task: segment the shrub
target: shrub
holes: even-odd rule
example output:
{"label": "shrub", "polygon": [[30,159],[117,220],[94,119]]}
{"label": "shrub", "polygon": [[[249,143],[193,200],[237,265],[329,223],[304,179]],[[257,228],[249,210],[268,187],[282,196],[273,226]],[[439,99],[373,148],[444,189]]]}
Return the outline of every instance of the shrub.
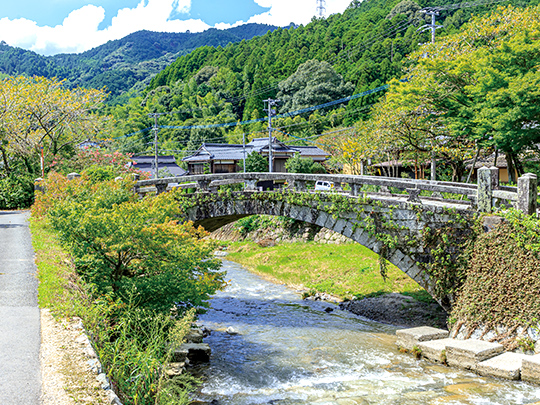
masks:
{"label": "shrub", "polygon": [[204,306],[208,297],[222,285],[222,275],[219,271],[220,261],[212,257],[216,242],[201,239],[207,234],[202,228],[196,229],[189,223],[179,224],[177,219],[181,214],[174,192],[162,194],[156,197],[138,200],[131,190],[132,183],[128,181],[120,182],[110,181],[93,184],[83,179],[68,181],[63,176],[55,174],[46,182],[47,192],[38,196],[33,212],[37,215],[47,215],[53,227],[59,234],[63,243],[71,252],[78,272],[84,280],[96,286],[97,294],[111,294],[116,299],[126,300],[133,291],[137,291],[135,298],[138,306],[167,313],[174,304],[185,307]]}
{"label": "shrub", "polygon": [[13,174],[0,180],[0,209],[15,209],[28,208],[32,205],[34,198],[34,179],[25,174],[25,176]]}

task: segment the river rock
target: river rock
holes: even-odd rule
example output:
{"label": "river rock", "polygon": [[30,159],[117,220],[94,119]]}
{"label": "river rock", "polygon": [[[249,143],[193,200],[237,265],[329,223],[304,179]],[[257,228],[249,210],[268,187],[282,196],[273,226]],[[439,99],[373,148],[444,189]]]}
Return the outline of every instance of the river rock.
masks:
{"label": "river rock", "polygon": [[194,363],[194,364],[198,363],[207,362],[210,360],[211,350],[209,345],[204,343],[185,343],[180,347],[188,351],[187,357],[190,363]]}
{"label": "river rock", "polygon": [[538,355],[524,357],[522,362],[521,377],[522,380],[536,383],[540,383],[540,355],[536,354]]}
{"label": "river rock", "polygon": [[502,354],[481,362],[477,365],[477,371],[480,375],[489,376],[514,380],[518,380],[520,377],[523,359],[529,357],[523,354],[508,352]]}
{"label": "river rock", "polygon": [[172,362],[174,363],[169,363],[169,364],[165,371],[166,373],[169,377],[173,377],[181,375],[185,370],[186,363],[184,362]]}
{"label": "river rock", "polygon": [[175,362],[179,363],[181,362],[185,362],[188,357],[188,353],[189,353],[188,349],[184,347],[182,346],[174,350],[172,357],[172,361]]}
{"label": "river rock", "polygon": [[187,333],[186,338],[186,342],[191,343],[202,343],[203,341],[204,334],[202,330],[197,328],[196,329],[192,329]]}
{"label": "river rock", "polygon": [[230,335],[237,335],[240,333],[238,332],[232,327],[228,327],[226,330],[226,333]]}
{"label": "river rock", "polygon": [[466,369],[470,369],[475,371],[479,362],[483,361],[503,352],[504,348],[501,344],[472,339],[466,340],[454,340],[446,345],[446,357],[448,365],[451,366]]}
{"label": "river rock", "polygon": [[426,326],[422,326],[424,327],[420,327],[398,330],[396,331],[397,339],[396,344],[398,347],[402,347],[411,352],[415,346],[422,342],[446,338],[448,337],[448,331]]}

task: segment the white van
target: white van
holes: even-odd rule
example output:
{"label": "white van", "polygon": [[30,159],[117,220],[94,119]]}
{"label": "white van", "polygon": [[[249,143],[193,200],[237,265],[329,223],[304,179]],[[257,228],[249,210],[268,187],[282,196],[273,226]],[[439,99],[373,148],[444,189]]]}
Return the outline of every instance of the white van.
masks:
{"label": "white van", "polygon": [[317,181],[315,184],[315,190],[318,191],[330,191],[334,188],[334,184],[332,182],[326,181]]}

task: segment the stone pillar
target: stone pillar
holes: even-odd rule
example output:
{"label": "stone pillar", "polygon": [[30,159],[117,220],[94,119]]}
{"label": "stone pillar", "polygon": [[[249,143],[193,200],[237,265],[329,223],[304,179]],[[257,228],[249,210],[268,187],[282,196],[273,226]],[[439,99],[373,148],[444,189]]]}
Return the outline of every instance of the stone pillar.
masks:
{"label": "stone pillar", "polygon": [[537,175],[530,173],[525,173],[522,177],[518,178],[518,184],[517,188],[518,196],[518,209],[527,215],[531,215],[536,214],[537,204],[537,196],[538,192],[537,188]]}
{"label": "stone pillar", "polygon": [[67,175],[67,179],[70,180],[70,181],[81,177],[81,175],[77,173],[71,173]]}
{"label": "stone pillar", "polygon": [[43,184],[43,178],[38,178],[34,180],[34,191],[39,191],[43,193],[45,192],[45,188]]}
{"label": "stone pillar", "polygon": [[361,185],[354,183],[349,183],[350,189],[350,193],[349,191],[350,196],[358,196],[360,192]]}
{"label": "stone pillar", "polygon": [[209,180],[197,180],[198,188],[197,192],[206,192],[210,191],[208,190],[209,184],[212,182]]}
{"label": "stone pillar", "polygon": [[406,190],[409,196],[407,200],[409,202],[417,203],[421,203],[421,201],[419,197],[419,195],[421,191],[420,189],[412,188],[407,188]]}
{"label": "stone pillar", "polygon": [[492,186],[492,190],[495,190],[499,188],[499,168],[492,166],[490,169],[492,173],[491,176]]}
{"label": "stone pillar", "polygon": [[478,182],[477,199],[477,203],[478,211],[483,212],[491,212],[492,208],[492,173],[491,168],[483,167],[478,170]]}
{"label": "stone pillar", "polygon": [[157,184],[155,185],[156,189],[156,195],[158,195],[166,191],[168,184]]}
{"label": "stone pillar", "polygon": [[293,180],[293,186],[294,190],[301,192],[303,192],[307,191],[306,182],[307,181],[299,180]]}

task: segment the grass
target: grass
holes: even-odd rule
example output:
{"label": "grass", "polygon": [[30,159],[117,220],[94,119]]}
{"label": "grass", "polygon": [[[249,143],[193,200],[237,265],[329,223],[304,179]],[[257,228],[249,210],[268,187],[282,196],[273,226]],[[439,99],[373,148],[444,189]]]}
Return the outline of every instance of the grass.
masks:
{"label": "grass", "polygon": [[35,261],[38,269],[38,278],[39,282],[38,291],[38,300],[40,308],[49,308],[54,315],[69,316],[73,316],[77,315],[77,306],[83,299],[83,292],[78,285],[78,278],[72,266],[69,256],[62,248],[56,236],[48,226],[46,221],[31,218],[30,223],[30,227],[32,235],[32,242],[36,255]]}
{"label": "grass", "polygon": [[234,261],[267,278],[293,286],[330,294],[344,299],[359,298],[393,292],[402,293],[424,301],[432,299],[427,292],[398,268],[389,263],[388,270],[388,279],[384,281],[379,271],[378,255],[358,244],[345,244],[341,245],[319,244],[314,242],[284,243],[268,248],[261,248],[256,244],[249,241],[230,244],[228,259]]}

